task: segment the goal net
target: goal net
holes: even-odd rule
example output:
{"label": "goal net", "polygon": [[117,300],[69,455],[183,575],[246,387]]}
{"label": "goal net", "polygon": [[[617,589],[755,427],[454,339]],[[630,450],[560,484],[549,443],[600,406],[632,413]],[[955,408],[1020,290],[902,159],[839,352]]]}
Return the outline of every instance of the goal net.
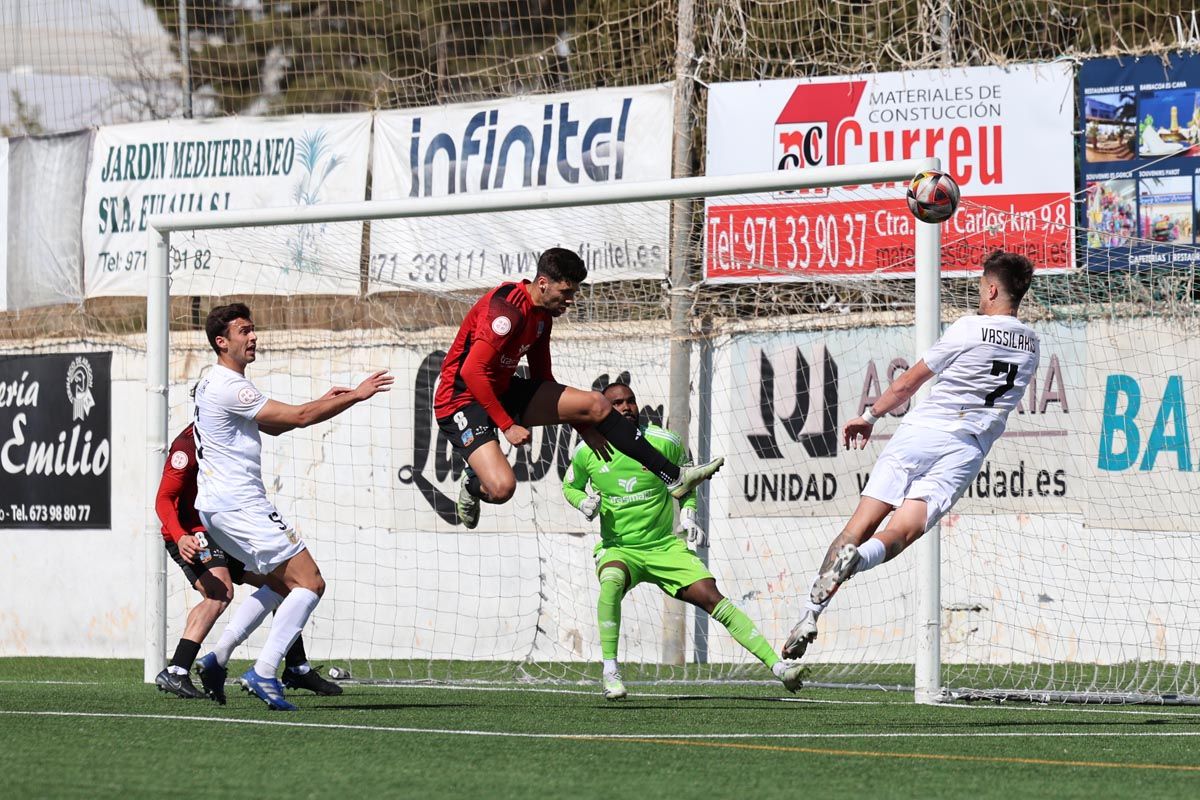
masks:
{"label": "goal net", "polygon": [[[263,470],[269,496],[309,545],[330,586],[303,635],[310,659],[370,680],[580,681],[598,675],[597,586],[592,558],[599,531],[564,500],[561,489],[577,437],[568,426],[537,429],[530,448],[508,452],[518,480],[517,495],[503,507],[486,506],[476,531],[457,526],[453,506],[463,462],[433,419],[432,400],[443,357],[465,313],[484,291],[504,281],[531,277],[540,250],[563,245],[583,255],[591,273],[575,309],[555,323],[552,347],[556,379],[583,389],[628,379],[648,422],[686,430],[693,456],[724,455],[727,465],[697,498],[712,544],[701,552],[722,589],[778,648],[801,613],[813,571],[849,515],[876,456],[899,422],[899,412],[877,427],[877,441],[862,452],[840,449],[839,430],[919,356],[920,323],[935,336],[939,317],[917,312],[921,233],[940,293],[943,325],[975,308],[979,263],[997,246],[1028,253],[1041,268],[1023,312],[1043,336],[1042,367],[974,484],[940,529],[895,562],[855,578],[834,600],[808,655],[816,683],[945,689],[928,697],[1010,694],[1068,699],[1156,699],[1193,694],[1194,639],[1183,617],[1193,601],[1196,554],[1175,513],[1188,476],[1163,467],[1190,452],[1171,376],[1187,373],[1192,284],[1180,271],[1104,272],[1104,248],[1087,249],[1087,269],[1074,269],[1074,248],[1085,246],[1067,198],[1029,216],[966,201],[943,230],[918,224],[905,209],[902,184],[919,163],[808,171],[839,186],[834,204],[800,180],[703,179],[603,190],[449,198],[306,210],[301,225],[268,211],[170,221],[170,301],[150,304],[151,338],[166,348],[165,431],[151,418],[152,436],[172,436],[190,420],[189,389],[215,359],[202,330],[208,308],[233,299],[247,301],[259,326],[259,357],[247,373],[267,396],[297,404],[384,367],[396,374],[395,389],[318,426],[263,440]],[[769,680],[771,675],[722,628],[646,584],[632,590],[623,603],[620,654],[626,677],[636,680]],[[167,587],[146,661],[160,662],[197,597],[177,573],[161,567],[152,575],[151,598]],[[691,365],[681,390],[667,366],[682,343]],[[685,334],[671,325],[670,310],[679,290],[688,292]],[[691,421],[669,419],[672,391],[686,394]],[[702,281],[672,289],[668,277],[674,265]],[[260,630],[235,656],[256,653],[266,632]],[[1113,396],[1091,391],[1099,374]]]}

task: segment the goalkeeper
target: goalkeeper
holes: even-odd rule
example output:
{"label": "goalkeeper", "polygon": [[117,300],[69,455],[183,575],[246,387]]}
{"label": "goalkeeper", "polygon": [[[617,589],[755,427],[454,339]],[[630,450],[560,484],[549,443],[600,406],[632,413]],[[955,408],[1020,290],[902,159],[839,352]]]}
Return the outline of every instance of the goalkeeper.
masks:
{"label": "goalkeeper", "polygon": [[[608,700],[622,699],[628,695],[619,672],[617,658],[622,599],[629,589],[647,580],[667,593],[704,610],[724,626],[738,642],[761,661],[793,692],[801,688],[802,669],[798,662],[781,660],[747,615],[720,593],[713,575],[673,531],[672,497],[665,484],[630,457],[613,452],[606,461],[585,443],[575,451],[563,492],[568,502],[590,520],[600,513],[602,538],[594,553],[600,587],[597,612],[603,660],[603,695]],[[660,427],[649,425],[639,428],[642,436],[676,466],[683,464],[685,452],[679,437]],[[638,405],[632,389],[624,383],[612,383],[602,392],[616,411],[638,426]],[[708,535],[695,522],[695,493],[690,493],[681,501],[680,520],[689,542],[705,547]],[[595,494],[586,492],[589,481]]]}

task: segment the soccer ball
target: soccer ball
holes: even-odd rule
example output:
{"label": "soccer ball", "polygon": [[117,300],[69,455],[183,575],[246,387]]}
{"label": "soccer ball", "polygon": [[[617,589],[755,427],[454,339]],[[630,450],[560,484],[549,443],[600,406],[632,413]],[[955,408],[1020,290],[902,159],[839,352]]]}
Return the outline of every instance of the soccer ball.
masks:
{"label": "soccer ball", "polygon": [[906,195],[907,204],[911,212],[918,220],[928,223],[940,223],[949,219],[954,213],[959,203],[960,193],[959,187],[949,175],[943,172],[932,170],[928,170],[919,173],[911,180]]}

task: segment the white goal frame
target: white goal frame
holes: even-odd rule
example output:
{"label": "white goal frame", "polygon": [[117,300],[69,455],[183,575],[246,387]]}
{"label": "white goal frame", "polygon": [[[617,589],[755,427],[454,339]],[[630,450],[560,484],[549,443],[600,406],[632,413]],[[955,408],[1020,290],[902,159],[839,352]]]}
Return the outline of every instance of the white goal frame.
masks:
{"label": "white goal frame", "polygon": [[[941,168],[938,157],[721,177],[702,176],[649,182],[441,197],[333,204],[304,207],[253,209],[152,216],[147,225],[148,280],[147,301],[147,345],[146,524],[144,537],[146,574],[144,680],[149,684],[166,663],[166,558],[155,508],[157,488],[169,444],[168,415],[170,324],[169,258],[171,233],[179,231],[207,230],[456,215],[736,195],[907,181],[920,171]],[[919,540],[913,561],[918,595],[916,617],[915,702],[935,703],[945,698],[940,678],[940,533],[935,527]],[[940,336],[941,225],[915,224],[915,319],[914,354],[924,353]]]}

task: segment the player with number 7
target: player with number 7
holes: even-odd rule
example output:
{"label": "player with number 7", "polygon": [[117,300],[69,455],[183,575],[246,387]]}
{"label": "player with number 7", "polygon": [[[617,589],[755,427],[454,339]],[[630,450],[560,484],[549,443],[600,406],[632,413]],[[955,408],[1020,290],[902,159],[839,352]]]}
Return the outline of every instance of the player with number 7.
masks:
{"label": "player with number 7", "polygon": [[[978,314],[965,316],[954,322],[916,364],[893,383],[874,404],[842,428],[846,448],[864,448],[880,418],[906,404],[923,384],[936,375],[938,380],[929,396],[908,413],[872,469],[858,506],[843,530],[832,542],[812,583],[806,609],[782,649],[784,658],[800,658],[817,636],[817,621],[842,583],[852,576],[896,557],[937,523],[971,484],[1039,365],[1039,335],[1015,316],[1032,282],[1033,263],[1024,256],[997,250],[985,260],[979,282]],[[890,514],[886,528],[878,530]]]}

